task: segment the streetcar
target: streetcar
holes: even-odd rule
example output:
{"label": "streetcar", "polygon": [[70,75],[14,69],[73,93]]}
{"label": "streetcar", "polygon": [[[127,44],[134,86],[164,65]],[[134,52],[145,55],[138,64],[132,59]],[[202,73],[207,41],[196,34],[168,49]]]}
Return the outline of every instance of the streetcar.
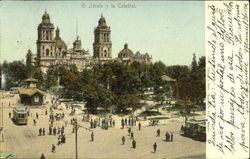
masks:
{"label": "streetcar", "polygon": [[16,123],[14,124],[21,125],[27,125],[28,121],[28,113],[26,107],[22,106],[17,106],[19,107],[15,107],[13,110],[13,121]]}

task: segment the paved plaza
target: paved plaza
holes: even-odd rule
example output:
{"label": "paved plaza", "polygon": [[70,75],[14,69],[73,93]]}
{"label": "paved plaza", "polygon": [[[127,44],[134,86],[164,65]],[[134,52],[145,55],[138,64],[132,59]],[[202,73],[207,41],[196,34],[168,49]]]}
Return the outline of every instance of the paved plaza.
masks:
{"label": "paved plaza", "polygon": [[[120,117],[116,115],[112,115],[112,119],[115,120],[115,126],[105,130],[99,127],[90,129],[90,123],[88,122],[82,121],[83,113],[80,109],[76,109],[76,112],[74,116],[70,115],[71,110],[66,108],[64,104],[59,105],[61,109],[53,110],[53,113],[60,113],[64,112],[65,116],[63,120],[56,121],[52,124],[55,128],[65,126],[66,144],[57,145],[59,135],[48,135],[49,130],[49,110],[52,104],[51,102],[52,96],[46,95],[46,105],[36,108],[30,109],[30,115],[28,119],[28,125],[23,125],[19,126],[15,125],[9,117],[9,112],[16,106],[19,98],[18,95],[4,95],[4,99],[0,99],[4,107],[3,114],[4,130],[3,128],[4,134],[3,140],[1,137],[1,145],[0,150],[4,152],[14,154],[18,158],[26,158],[39,159],[43,152],[46,158],[67,159],[75,158],[75,135],[72,131],[73,127],[70,123],[71,118],[77,118],[80,127],[78,130],[78,159],[135,159],[158,159],[168,159],[201,158],[205,158],[205,142],[197,141],[180,135],[180,129],[183,122],[183,117],[174,117],[169,119],[161,120],[158,126],[149,126],[149,120],[141,120],[140,122],[142,126],[141,130],[138,129],[138,121],[136,126],[130,126],[134,134],[134,138],[136,141],[136,149],[132,148],[132,140],[128,134],[128,126],[121,130],[121,119],[129,116]],[[165,142],[165,132],[167,131],[173,133],[173,142]],[[45,128],[46,131],[45,136],[39,136],[39,128]],[[160,137],[156,137],[156,132],[158,128],[162,131]],[[157,145],[157,150],[155,154],[153,151],[153,145],[156,141]],[[36,125],[33,124],[33,119],[36,119],[36,112],[39,116]],[[56,146],[55,153],[51,152],[52,143]],[[94,133],[94,141],[90,141],[92,130]],[[204,118],[204,112],[197,112],[202,114],[196,118]],[[125,144],[122,146],[122,136],[125,136]],[[97,116],[90,115],[90,118],[95,119]],[[46,110],[48,111],[48,115],[44,115]]]}

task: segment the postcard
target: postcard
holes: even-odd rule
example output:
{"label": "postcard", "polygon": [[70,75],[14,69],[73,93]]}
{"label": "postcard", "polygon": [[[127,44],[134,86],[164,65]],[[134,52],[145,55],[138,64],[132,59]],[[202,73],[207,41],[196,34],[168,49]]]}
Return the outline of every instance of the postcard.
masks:
{"label": "postcard", "polygon": [[244,159],[249,157],[249,1],[106,1],[0,1],[0,70],[1,74],[0,97],[0,159],[6,159],[191,159],[202,159],[227,158]]}

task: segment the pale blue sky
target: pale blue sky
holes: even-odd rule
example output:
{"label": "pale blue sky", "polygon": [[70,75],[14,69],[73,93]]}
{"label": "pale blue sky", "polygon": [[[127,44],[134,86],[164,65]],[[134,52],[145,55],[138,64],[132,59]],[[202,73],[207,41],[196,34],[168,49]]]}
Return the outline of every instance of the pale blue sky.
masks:
{"label": "pale blue sky", "polygon": [[[60,34],[68,46],[68,48],[72,48],[72,44],[76,36],[76,19],[78,19],[78,33],[82,41],[82,45],[85,50],[89,49],[92,55],[94,37],[93,32],[98,23],[101,13],[103,13],[107,23],[111,28],[112,44],[113,42],[112,50],[113,57],[117,57],[118,52],[123,49],[124,43],[128,43],[128,47],[134,52],[139,51],[143,53],[147,52],[153,56],[153,61],[162,60],[166,65],[181,64],[190,64],[192,59],[192,54],[196,53],[198,57],[205,55],[204,10],[204,2],[192,1],[187,2],[181,1],[176,2],[172,1],[137,1],[133,2],[115,1],[104,2],[100,1],[92,2],[88,1],[60,2],[56,1],[50,2],[28,2],[23,1],[19,2],[0,2],[0,9],[1,21],[0,32],[1,38],[0,45],[1,57],[0,62],[24,59],[28,49],[31,49],[33,53],[36,53],[37,27],[41,22],[42,15],[46,9],[50,16],[54,26],[60,28]],[[84,2],[88,7],[90,3],[97,4],[108,5],[112,4],[116,5],[116,9],[108,8],[82,8]],[[136,8],[117,8],[118,3],[125,4],[135,4]]]}

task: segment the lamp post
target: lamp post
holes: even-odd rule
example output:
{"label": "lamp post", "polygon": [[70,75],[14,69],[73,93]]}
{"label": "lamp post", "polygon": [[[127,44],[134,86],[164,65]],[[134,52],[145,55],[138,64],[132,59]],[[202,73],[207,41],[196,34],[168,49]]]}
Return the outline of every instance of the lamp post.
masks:
{"label": "lamp post", "polygon": [[75,132],[74,130],[75,134],[75,151],[76,159],[78,159],[78,153],[77,140],[77,132],[79,127],[77,121],[77,119],[75,119],[73,124],[74,128]]}
{"label": "lamp post", "polygon": [[[3,111],[4,107],[4,103],[2,101],[2,108],[1,112],[2,116],[1,123],[1,128],[0,129],[2,130],[0,130],[2,133],[2,137],[1,135],[2,141],[0,142],[4,142],[4,130],[3,123],[4,117],[3,116],[4,112],[3,114],[4,109]],[[2,100],[3,98],[3,91],[2,93]]]}

